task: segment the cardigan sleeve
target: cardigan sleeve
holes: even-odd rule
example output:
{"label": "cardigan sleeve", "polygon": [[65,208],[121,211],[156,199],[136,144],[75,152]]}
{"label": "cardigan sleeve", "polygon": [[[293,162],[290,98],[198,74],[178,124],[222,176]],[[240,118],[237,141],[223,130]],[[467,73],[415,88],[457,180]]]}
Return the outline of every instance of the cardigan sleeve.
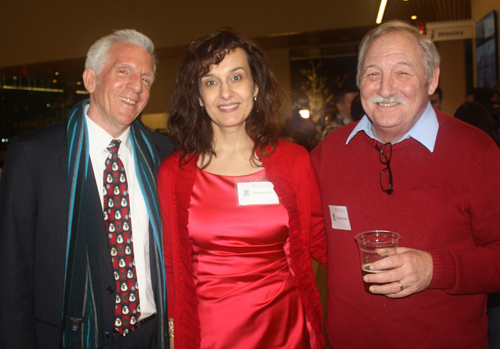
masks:
{"label": "cardigan sleeve", "polygon": [[[293,143],[281,140],[279,144],[278,148],[271,158],[262,158],[263,164],[270,177],[282,186],[286,184],[290,191],[289,195],[297,195],[301,223],[305,237],[304,243],[307,244],[308,254],[313,258],[325,266],[327,259],[327,252],[326,237],[321,199],[317,180],[309,154],[306,149]],[[285,173],[291,174],[290,178],[283,174]],[[292,207],[290,208],[292,211],[296,208]]]}
{"label": "cardigan sleeve", "polygon": [[320,194],[316,176],[311,162],[309,156],[307,157],[306,174],[309,185],[311,212],[311,216],[309,242],[309,248],[311,256],[316,260],[323,265],[326,265],[327,259],[327,247],[323,213]]}
{"label": "cardigan sleeve", "polygon": [[492,141],[490,146],[482,153],[477,154],[477,163],[469,165],[474,168],[467,180],[468,184],[464,192],[466,200],[465,208],[470,216],[470,229],[476,248],[469,250],[441,250],[429,251],[433,258],[434,267],[433,278],[428,288],[442,289],[451,294],[464,294],[489,293],[500,291],[500,150]]}
{"label": "cardigan sleeve", "polygon": [[197,297],[194,282],[192,277],[193,273],[191,258],[192,249],[187,228],[189,203],[193,185],[196,177],[196,159],[192,159],[181,168],[179,164],[179,154],[173,154],[164,161],[160,167],[158,177],[159,198],[163,224],[165,265],[167,281],[168,317],[174,319],[175,346],[179,348],[200,348],[200,329],[197,308]]}
{"label": "cardigan sleeve", "polygon": [[173,201],[171,186],[172,186],[171,180],[172,170],[170,164],[172,159],[169,159],[163,162],[159,169],[157,176],[158,194],[159,198],[163,229],[164,239],[164,253],[165,267],[167,282],[167,301],[168,317],[172,318],[173,316],[175,293],[173,277],[172,254],[172,221],[171,216]]}

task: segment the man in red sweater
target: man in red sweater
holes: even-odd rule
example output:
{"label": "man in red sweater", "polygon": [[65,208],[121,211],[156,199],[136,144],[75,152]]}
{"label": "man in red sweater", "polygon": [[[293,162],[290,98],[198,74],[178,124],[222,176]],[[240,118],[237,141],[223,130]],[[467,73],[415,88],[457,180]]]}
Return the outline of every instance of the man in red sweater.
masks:
{"label": "man in red sweater", "polygon": [[[486,294],[500,290],[500,151],[491,138],[482,132],[431,107],[428,96],[434,93],[439,81],[439,55],[433,43],[412,26],[392,20],[367,33],[360,46],[357,79],[365,115],[358,123],[352,123],[332,132],[311,152],[320,187],[328,242],[328,299],[326,327],[332,348],[488,348]],[[398,254],[372,264],[371,269],[379,272],[364,276],[365,282],[374,284],[365,293],[358,252],[354,237],[357,233],[376,229],[394,231],[401,235]]]}

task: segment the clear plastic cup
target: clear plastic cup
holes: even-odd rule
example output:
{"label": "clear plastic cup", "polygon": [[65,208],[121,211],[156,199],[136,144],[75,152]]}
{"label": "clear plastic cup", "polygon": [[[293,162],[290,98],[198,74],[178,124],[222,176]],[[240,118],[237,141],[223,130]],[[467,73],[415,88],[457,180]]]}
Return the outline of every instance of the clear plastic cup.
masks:
{"label": "clear plastic cup", "polygon": [[[379,273],[387,270],[381,270],[373,271],[369,269],[370,265],[375,262],[384,258],[397,254],[397,249],[400,236],[398,233],[381,230],[375,230],[371,231],[368,231],[357,234],[355,238],[357,242],[359,251],[362,274],[363,276],[369,273]],[[364,283],[365,291],[367,291],[372,284]]]}

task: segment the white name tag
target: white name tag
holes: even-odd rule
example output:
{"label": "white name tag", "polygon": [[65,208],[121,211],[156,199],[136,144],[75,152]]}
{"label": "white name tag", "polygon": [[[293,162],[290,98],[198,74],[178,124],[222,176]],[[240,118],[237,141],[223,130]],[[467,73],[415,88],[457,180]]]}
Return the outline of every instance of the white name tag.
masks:
{"label": "white name tag", "polygon": [[279,198],[274,190],[274,186],[271,182],[267,181],[260,182],[245,182],[237,183],[238,200],[238,204],[243,206],[246,205],[262,205],[279,204]]}
{"label": "white name tag", "polygon": [[347,206],[339,206],[329,205],[330,215],[333,229],[346,230],[351,230],[351,227],[347,210]]}

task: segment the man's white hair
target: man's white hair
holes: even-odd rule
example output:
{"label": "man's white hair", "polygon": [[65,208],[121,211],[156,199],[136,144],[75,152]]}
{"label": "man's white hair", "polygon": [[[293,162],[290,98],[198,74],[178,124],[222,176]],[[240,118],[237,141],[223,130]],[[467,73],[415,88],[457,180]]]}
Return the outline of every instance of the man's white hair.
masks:
{"label": "man's white hair", "polygon": [[94,70],[98,77],[109,59],[109,51],[112,45],[116,43],[133,44],[141,47],[149,53],[153,60],[155,74],[156,72],[156,64],[157,62],[154,53],[154,44],[147,36],[133,29],[124,29],[122,30],[118,30],[113,33],[102,38],[95,42],[90,48],[87,54],[85,65],[85,69],[89,68]]}
{"label": "man's white hair", "polygon": [[403,21],[392,20],[378,26],[367,33],[360,43],[359,49],[357,71],[357,84],[359,88],[361,76],[363,72],[366,53],[375,40],[384,35],[393,32],[406,32],[412,34],[417,40],[423,54],[425,71],[426,82],[429,82],[436,68],[439,68],[440,64],[440,57],[436,47],[432,41],[427,37],[419,32],[417,28]]}

